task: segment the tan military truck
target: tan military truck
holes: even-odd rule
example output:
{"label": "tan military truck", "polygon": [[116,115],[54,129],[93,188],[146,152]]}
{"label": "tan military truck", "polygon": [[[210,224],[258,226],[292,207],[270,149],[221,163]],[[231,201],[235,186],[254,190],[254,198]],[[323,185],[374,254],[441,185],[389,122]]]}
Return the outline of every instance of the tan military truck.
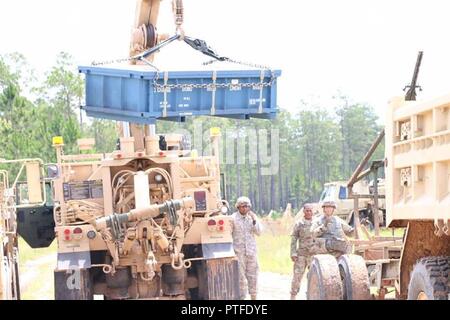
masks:
{"label": "tan military truck", "polygon": [[[43,164],[40,159],[30,159],[10,160],[0,159],[0,164],[4,169],[0,170],[0,240],[2,250],[0,256],[0,300],[16,300],[20,299],[18,237],[20,231],[25,231],[25,222],[33,226],[33,230],[38,232],[42,231],[41,226],[42,220],[38,223],[34,223],[34,219],[41,220],[39,214],[34,215],[43,203],[46,197],[44,185],[45,181],[41,179]],[[22,210],[31,209],[31,220],[26,220],[19,214],[24,212]],[[17,172],[14,177],[9,176],[13,165]],[[28,180],[24,181],[19,180],[26,175]],[[30,186],[31,189],[25,188],[21,188],[18,186]],[[30,232],[31,237],[36,236],[36,233]],[[23,201],[19,204],[18,200],[21,196]],[[35,238],[38,238],[44,234],[41,234]]]}
{"label": "tan military truck", "polygon": [[[184,149],[182,135],[146,136],[144,150],[135,150],[134,137],[120,139],[120,149],[108,155],[92,154],[64,155],[63,150],[63,139],[57,136],[53,141],[57,154],[53,183],[55,207],[54,211],[56,237],[58,244],[58,257],[55,272],[55,299],[93,299],[95,295],[103,295],[105,299],[164,299],[168,298],[185,299],[235,299],[239,298],[238,285],[238,267],[232,244],[231,225],[228,204],[221,198],[220,172],[218,154],[219,130],[214,128],[211,132],[211,155],[199,157],[194,151]],[[84,150],[94,141],[84,140],[79,142]],[[161,144],[162,137],[165,143]]]}
{"label": "tan military truck", "polygon": [[450,299],[450,232],[449,228],[450,212],[450,95],[446,96],[423,102],[407,101],[403,98],[396,98],[391,101],[387,114],[386,129],[386,188],[387,222],[389,226],[407,226],[404,242],[401,254],[399,292],[403,298],[414,299]]}
{"label": "tan military truck", "polygon": [[[322,213],[322,204],[326,201],[334,201],[337,207],[335,213],[338,216],[352,225],[354,225],[354,216],[353,218],[354,203],[353,199],[349,198],[348,190],[346,181],[335,181],[333,182],[325,183],[318,203],[313,204],[315,215]],[[370,198],[359,200],[359,216],[361,223],[372,229],[374,226],[373,211],[372,213],[373,202]],[[372,194],[373,181],[362,180],[357,182],[353,187],[353,193],[356,194],[365,195]],[[384,225],[383,221],[385,221],[385,203],[384,199],[379,199],[379,205],[380,225]],[[380,194],[384,195],[384,179],[378,179],[378,189]]]}
{"label": "tan military truck", "polygon": [[[386,158],[385,163],[387,225],[392,228],[406,227],[399,259],[389,257],[389,252],[382,253],[386,260],[364,260],[367,266],[374,264],[373,274],[378,274],[380,279],[395,280],[396,297],[401,299],[420,300],[450,300],[450,166],[450,95],[442,97],[427,101],[407,101],[402,97],[392,99],[388,109],[385,131]],[[358,257],[354,262],[346,257],[337,263],[328,255],[317,255],[312,265],[308,283],[309,297],[324,299],[354,299],[355,295],[366,294],[369,281],[365,276],[369,273],[369,279],[372,273]],[[378,246],[385,250],[389,248],[378,238],[367,243],[367,249],[372,250]]]}
{"label": "tan military truck", "polygon": [[17,234],[15,231],[16,227],[16,219],[14,207],[14,203],[8,193],[9,191],[9,187],[8,172],[1,169],[0,174],[1,179],[0,184],[0,241],[2,245],[0,257],[0,300],[13,300],[19,298],[18,267]]}

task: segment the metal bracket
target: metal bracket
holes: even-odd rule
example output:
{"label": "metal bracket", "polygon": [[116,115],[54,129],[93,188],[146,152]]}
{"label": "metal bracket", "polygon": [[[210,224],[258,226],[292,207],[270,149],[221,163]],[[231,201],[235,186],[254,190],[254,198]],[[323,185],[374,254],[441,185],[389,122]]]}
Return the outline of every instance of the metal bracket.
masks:
{"label": "metal bracket", "polygon": [[373,269],[370,273],[369,276],[369,280],[372,285],[378,287],[376,288],[380,288],[381,287],[382,273],[382,263],[379,262],[374,265],[373,264]]}
{"label": "metal bracket", "polygon": [[168,90],[169,90],[167,86],[168,84],[168,73],[166,70],[164,73],[164,88],[163,95],[164,93],[163,110],[163,117],[167,117],[167,105],[168,107],[167,96]]}
{"label": "metal bracket", "polygon": [[434,234],[438,237],[442,237],[444,234],[448,236],[449,234],[450,236],[449,227],[449,220],[447,220],[435,219],[434,224],[435,229]]}
{"label": "metal bracket", "polygon": [[263,70],[261,70],[260,77],[261,82],[260,85],[259,106],[258,114],[259,113],[263,113],[263,97],[264,81],[265,71]]}
{"label": "metal bracket", "polygon": [[212,94],[212,100],[211,115],[215,115],[216,110],[215,107],[216,93],[216,89],[217,71],[215,70],[214,69],[212,77],[212,81],[213,81],[211,86]]}

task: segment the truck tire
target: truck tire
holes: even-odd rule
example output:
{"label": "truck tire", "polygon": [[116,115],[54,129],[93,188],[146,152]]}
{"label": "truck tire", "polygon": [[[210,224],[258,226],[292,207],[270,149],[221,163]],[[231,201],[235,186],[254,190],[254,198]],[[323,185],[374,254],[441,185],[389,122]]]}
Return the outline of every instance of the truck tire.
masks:
{"label": "truck tire", "polygon": [[450,292],[450,282],[449,278],[450,272],[450,257],[441,256],[443,257],[428,257],[418,260],[411,274],[408,290],[408,300],[448,300]]}
{"label": "truck tire", "polygon": [[369,280],[368,271],[364,260],[361,256],[350,254],[344,255],[339,258],[338,263],[341,277],[343,285],[343,300],[370,300],[370,284]]}
{"label": "truck tire", "polygon": [[343,300],[343,286],[337,261],[334,256],[327,254],[323,254],[314,256],[308,273],[307,296],[307,300]]}

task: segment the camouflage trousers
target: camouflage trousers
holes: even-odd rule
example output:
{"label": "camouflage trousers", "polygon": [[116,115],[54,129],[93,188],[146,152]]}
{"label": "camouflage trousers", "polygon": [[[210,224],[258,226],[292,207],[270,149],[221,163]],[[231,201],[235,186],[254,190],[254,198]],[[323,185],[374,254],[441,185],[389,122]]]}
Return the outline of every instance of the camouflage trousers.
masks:
{"label": "camouflage trousers", "polygon": [[301,283],[301,281],[307,268],[309,268],[310,264],[311,264],[312,256],[305,256],[299,255],[294,263],[293,270],[293,277],[291,287],[291,295],[297,295],[300,289]]}
{"label": "camouflage trousers", "polygon": [[239,264],[239,275],[240,297],[241,300],[245,300],[247,293],[247,289],[250,295],[256,295],[257,291],[258,277],[259,267],[256,255],[248,255],[237,253]]}

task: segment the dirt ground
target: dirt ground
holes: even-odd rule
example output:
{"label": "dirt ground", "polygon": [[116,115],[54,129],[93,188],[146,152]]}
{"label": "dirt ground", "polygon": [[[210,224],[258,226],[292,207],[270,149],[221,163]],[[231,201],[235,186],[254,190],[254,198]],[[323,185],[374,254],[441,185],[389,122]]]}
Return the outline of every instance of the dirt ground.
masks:
{"label": "dirt ground", "polygon": [[[292,276],[288,275],[280,275],[282,274],[264,272],[259,274],[259,288],[258,299],[263,300],[290,300],[290,290],[291,286]],[[297,300],[306,300],[306,275],[302,281],[302,282],[299,294],[297,296]]]}

